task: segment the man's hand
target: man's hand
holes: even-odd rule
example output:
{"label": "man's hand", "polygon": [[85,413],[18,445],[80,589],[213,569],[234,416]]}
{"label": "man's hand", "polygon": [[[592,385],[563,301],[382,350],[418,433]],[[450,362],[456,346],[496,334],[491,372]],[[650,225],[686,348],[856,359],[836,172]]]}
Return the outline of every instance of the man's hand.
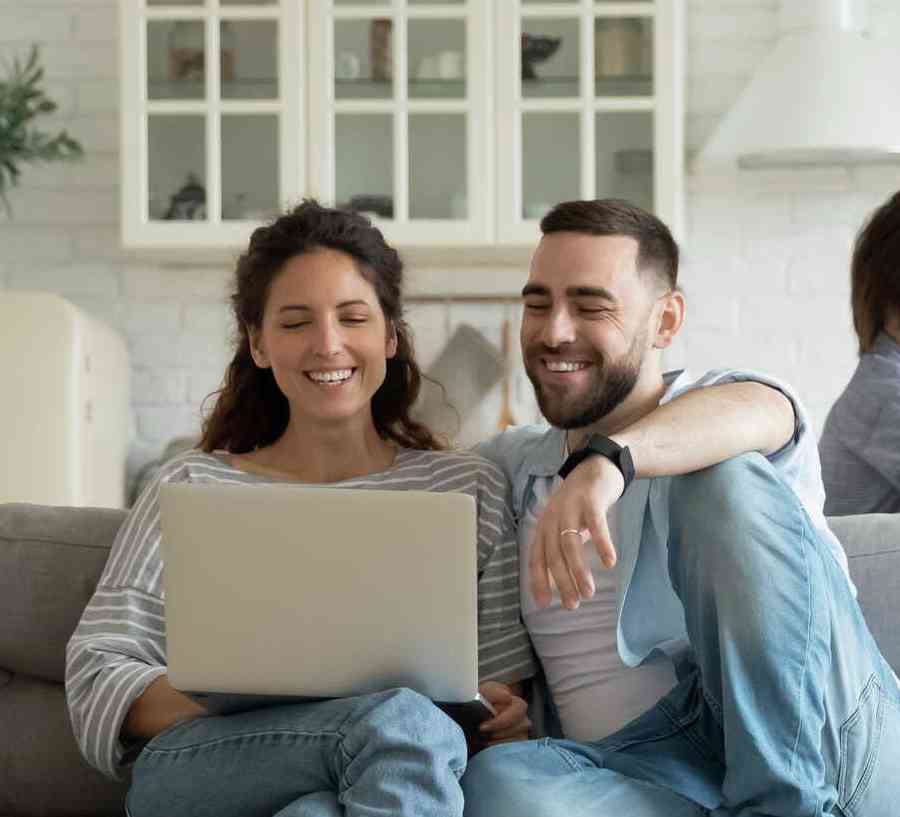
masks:
{"label": "man's hand", "polygon": [[615,566],[617,555],[608,529],[607,512],[624,491],[624,479],[618,468],[604,456],[592,456],[580,463],[564,481],[562,486],[550,499],[537,522],[528,561],[529,585],[536,604],[541,609],[551,602],[551,576],[559,589],[562,606],[568,609],[576,609],[580,601],[591,598],[595,591],[593,576],[583,557],[583,544],[590,538],[603,564],[608,568]]}
{"label": "man's hand", "polygon": [[487,681],[479,685],[479,693],[493,705],[497,712],[496,716],[480,724],[479,729],[482,735],[485,747],[501,743],[528,739],[531,722],[527,715],[527,704],[519,695],[520,690],[499,682]]}

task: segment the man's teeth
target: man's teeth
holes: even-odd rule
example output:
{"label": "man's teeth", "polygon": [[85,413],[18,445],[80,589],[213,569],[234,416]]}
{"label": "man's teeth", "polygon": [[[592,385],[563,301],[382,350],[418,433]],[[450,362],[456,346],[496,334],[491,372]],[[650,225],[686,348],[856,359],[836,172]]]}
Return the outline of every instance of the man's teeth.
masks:
{"label": "man's teeth", "polygon": [[584,362],[552,361],[546,361],[546,366],[550,371],[559,372],[570,372],[580,370],[585,368],[589,365]]}
{"label": "man's teeth", "polygon": [[326,372],[309,372],[308,375],[311,379],[317,382],[338,382],[346,380],[350,378],[352,374],[352,369],[339,370]]}

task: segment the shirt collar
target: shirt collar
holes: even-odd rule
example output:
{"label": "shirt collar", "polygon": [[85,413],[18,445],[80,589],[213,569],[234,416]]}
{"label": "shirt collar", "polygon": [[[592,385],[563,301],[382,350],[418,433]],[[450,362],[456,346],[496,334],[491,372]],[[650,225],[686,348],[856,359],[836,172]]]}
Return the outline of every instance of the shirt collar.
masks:
{"label": "shirt collar", "polygon": [[873,343],[872,351],[890,357],[900,357],[900,344],[885,332],[881,331]]}
{"label": "shirt collar", "polygon": [[551,427],[545,433],[526,460],[523,467],[530,476],[549,477],[556,475],[566,458],[566,433],[564,429]]}

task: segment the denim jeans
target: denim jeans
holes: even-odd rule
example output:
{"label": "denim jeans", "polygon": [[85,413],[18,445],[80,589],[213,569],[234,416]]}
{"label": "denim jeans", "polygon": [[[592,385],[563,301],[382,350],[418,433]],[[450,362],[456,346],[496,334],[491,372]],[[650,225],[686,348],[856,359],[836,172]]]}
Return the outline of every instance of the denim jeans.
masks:
{"label": "denim jeans", "polygon": [[761,455],[747,455],[670,481],[669,575],[683,606],[691,649],[690,657],[679,669],[679,684],[655,706],[610,737],[593,742],[544,740],[492,748],[473,758],[463,779],[467,817],[588,817],[686,817],[703,813],[722,817],[895,817],[900,811],[900,693],[895,676],[878,651],[839,565],[816,533],[798,499]]}
{"label": "denim jeans", "polygon": [[460,727],[424,697],[404,688],[359,697],[274,707],[234,715],[205,717],[181,722],[151,740],[136,759],[127,804],[130,817],[352,817],[395,815],[449,817],[463,814],[463,802],[459,779],[466,765],[467,746]]}

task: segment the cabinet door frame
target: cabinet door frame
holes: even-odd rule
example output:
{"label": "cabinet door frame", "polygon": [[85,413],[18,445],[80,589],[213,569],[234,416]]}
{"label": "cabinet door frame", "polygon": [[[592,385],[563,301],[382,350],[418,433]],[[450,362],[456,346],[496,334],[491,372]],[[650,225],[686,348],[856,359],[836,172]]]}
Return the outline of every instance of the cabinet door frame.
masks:
{"label": "cabinet door frame", "polygon": [[[120,0],[121,212],[121,236],[125,248],[216,248],[244,246],[258,221],[221,219],[221,114],[275,114],[278,118],[278,204],[283,208],[299,199],[306,188],[305,137],[304,133],[306,68],[303,50],[297,44],[304,41],[304,0],[279,0],[271,5],[241,6],[223,5],[217,0],[208,0],[199,6],[148,6],[146,0]],[[203,115],[205,124],[207,220],[201,222],[153,220],[149,219],[148,138],[148,117],[153,114]],[[278,97],[272,100],[229,100],[221,98],[220,61],[208,57],[219,52],[219,22],[223,17],[232,21],[274,19],[278,25]],[[153,20],[203,20],[205,28],[205,96],[197,100],[148,100],[147,87],[147,22]]]}
{"label": "cabinet door frame", "polygon": [[[376,6],[333,6],[331,0],[308,0],[308,52],[321,55],[309,61],[309,160],[308,173],[310,194],[328,203],[335,202],[335,113],[390,113],[393,117],[394,219],[372,218],[389,241],[400,246],[451,246],[491,243],[495,233],[493,221],[495,193],[493,115],[493,39],[491,6],[483,0],[472,0],[445,6],[412,6],[403,0],[395,0]],[[456,113],[463,110],[467,119],[467,195],[468,219],[415,219],[409,217],[409,153],[408,124],[410,113]],[[394,96],[385,100],[334,100],[334,21],[341,18],[372,19],[390,16],[394,21],[392,44]],[[412,19],[456,19],[462,17],[466,24],[466,97],[462,99],[409,99],[407,91],[407,20]]]}
{"label": "cabinet door frame", "polygon": [[[567,3],[524,4],[519,0],[506,0],[495,8],[498,52],[496,82],[497,193],[495,218],[498,244],[535,244],[540,237],[539,220],[523,218],[523,181],[522,112],[570,113],[579,115],[580,157],[579,198],[595,198],[595,113],[618,111],[650,111],[654,118],[653,148],[654,158],[654,212],[670,227],[677,240],[683,236],[684,206],[684,64],[685,21],[684,0],[649,0],[645,2],[598,2],[594,0],[573,0]],[[625,17],[637,14],[654,18],[654,94],[648,97],[594,98],[593,79],[594,75],[593,20],[596,16]],[[567,98],[521,98],[520,43],[523,13],[530,18],[579,17],[579,96]]]}

